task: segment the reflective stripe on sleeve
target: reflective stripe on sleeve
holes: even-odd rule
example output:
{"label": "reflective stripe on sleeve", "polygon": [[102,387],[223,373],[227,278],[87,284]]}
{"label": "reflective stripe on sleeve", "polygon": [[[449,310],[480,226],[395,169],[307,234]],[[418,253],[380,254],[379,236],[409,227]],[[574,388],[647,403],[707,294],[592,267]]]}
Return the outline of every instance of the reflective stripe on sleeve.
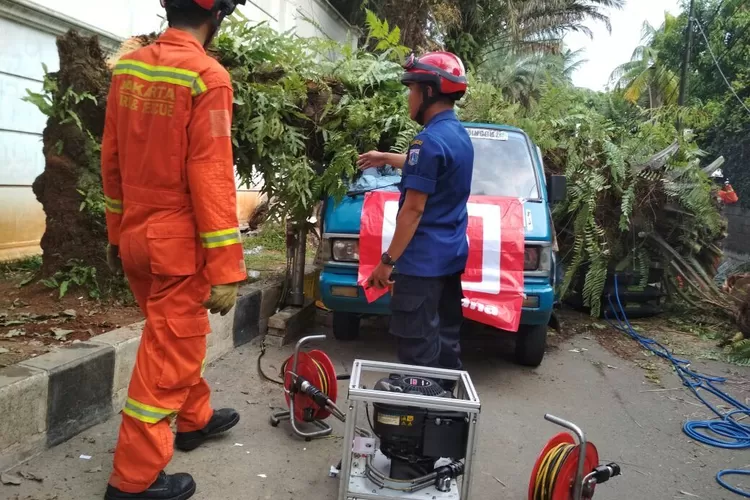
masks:
{"label": "reflective stripe on sleeve", "polygon": [[200,233],[203,247],[208,249],[229,246],[234,244],[238,244],[241,242],[241,238],[239,228],[232,228],[230,229],[205,233]]}
{"label": "reflective stripe on sleeve", "polygon": [[159,408],[141,403],[129,397],[123,410],[123,413],[133,418],[146,423],[154,424],[177,413],[176,410]]}
{"label": "reflective stripe on sleeve", "polygon": [[196,96],[206,91],[207,87],[198,73],[193,71],[173,67],[149,65],[140,61],[130,60],[121,60],[115,65],[114,75],[128,75],[136,77],[149,82],[157,82],[168,83],[185,87],[190,88],[193,96]]}
{"label": "reflective stripe on sleeve", "polygon": [[106,210],[114,214],[123,214],[123,205],[122,200],[113,199],[105,196],[105,206]]}

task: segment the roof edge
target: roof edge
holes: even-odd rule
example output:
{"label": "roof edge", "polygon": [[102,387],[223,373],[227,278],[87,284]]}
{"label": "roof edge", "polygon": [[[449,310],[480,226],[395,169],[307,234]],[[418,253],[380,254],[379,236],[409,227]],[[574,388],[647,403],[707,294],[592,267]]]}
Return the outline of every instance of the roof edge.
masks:
{"label": "roof edge", "polygon": [[2,17],[56,36],[64,35],[68,30],[73,29],[89,36],[96,35],[99,39],[101,46],[106,50],[114,51],[118,48],[124,39],[114,34],[78,20],[59,12],[39,5],[29,0],[0,0],[0,17]]}

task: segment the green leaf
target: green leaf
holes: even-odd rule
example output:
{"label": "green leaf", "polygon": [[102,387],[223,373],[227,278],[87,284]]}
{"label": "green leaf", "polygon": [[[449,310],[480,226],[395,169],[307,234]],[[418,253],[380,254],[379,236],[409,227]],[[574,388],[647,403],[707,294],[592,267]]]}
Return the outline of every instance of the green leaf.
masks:
{"label": "green leaf", "polygon": [[62,299],[66,294],[68,290],[70,284],[70,280],[65,280],[60,284],[59,289],[59,298]]}
{"label": "green leaf", "polygon": [[[79,130],[83,130],[83,126],[81,121],[78,115],[73,111],[69,109],[67,110],[66,111],[67,115],[73,120],[79,129]],[[65,119],[62,123],[66,123],[70,120]]]}
{"label": "green leaf", "polygon": [[58,284],[56,280],[53,278],[49,278],[51,279],[47,279],[41,280],[41,283],[45,286],[49,288],[58,288]]}

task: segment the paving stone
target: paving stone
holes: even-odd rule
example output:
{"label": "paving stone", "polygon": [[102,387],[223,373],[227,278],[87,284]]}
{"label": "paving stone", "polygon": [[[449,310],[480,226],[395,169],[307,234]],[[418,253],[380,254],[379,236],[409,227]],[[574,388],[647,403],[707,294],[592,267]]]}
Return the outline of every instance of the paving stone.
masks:
{"label": "paving stone", "polygon": [[115,351],[112,347],[91,342],[77,344],[25,361],[20,365],[48,371],[47,422],[47,445],[52,446],[61,443],[85,429],[104,421],[112,415],[113,382],[115,367]]}
{"label": "paving stone", "polygon": [[234,318],[233,333],[233,341],[235,347],[248,343],[259,335],[259,323],[261,316],[261,306],[263,290],[256,290],[239,298]]}
{"label": "paving stone", "polygon": [[111,346],[115,351],[115,362],[113,386],[113,409],[116,413],[123,407],[127,396],[127,389],[129,384],[136,358],[145,321],[142,321],[95,337],[92,341],[94,343],[99,343]]}
{"label": "paving stone", "polygon": [[24,366],[14,365],[0,370],[0,470],[4,470],[44,449],[46,441],[47,401],[48,397],[48,372]]}

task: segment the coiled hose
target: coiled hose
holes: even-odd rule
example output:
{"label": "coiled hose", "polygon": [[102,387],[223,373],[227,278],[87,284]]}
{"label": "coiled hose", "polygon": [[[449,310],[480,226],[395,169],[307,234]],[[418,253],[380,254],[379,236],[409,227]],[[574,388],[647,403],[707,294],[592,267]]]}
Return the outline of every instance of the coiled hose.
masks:
{"label": "coiled hose", "polygon": [[[675,357],[671,351],[657,341],[641,335],[633,328],[627,317],[619,295],[618,280],[615,275],[614,286],[616,307],[612,300],[612,295],[608,296],[609,305],[615,316],[614,321],[604,315],[612,327],[628,335],[654,354],[670,362],[685,386],[721,420],[687,421],[683,427],[684,433],[695,440],[710,446],[727,449],[750,449],[750,425],[740,423],[735,418],[741,414],[750,415],[750,408],[724,392],[715,385],[726,382],[726,378],[704,375],[691,370],[689,361]],[[723,478],[729,475],[750,475],[750,470],[729,469],[718,472],[715,480],[723,487],[745,498],[750,498],[750,492],[738,488],[728,484]],[[724,414],[710,403],[698,392],[701,388],[730,405],[734,409]],[[707,434],[708,430],[716,436]]]}
{"label": "coiled hose", "polygon": [[562,466],[570,454],[577,446],[567,443],[561,443],[550,450],[545,456],[540,466],[536,476],[533,496],[533,500],[550,500],[552,496],[559,472]]}

